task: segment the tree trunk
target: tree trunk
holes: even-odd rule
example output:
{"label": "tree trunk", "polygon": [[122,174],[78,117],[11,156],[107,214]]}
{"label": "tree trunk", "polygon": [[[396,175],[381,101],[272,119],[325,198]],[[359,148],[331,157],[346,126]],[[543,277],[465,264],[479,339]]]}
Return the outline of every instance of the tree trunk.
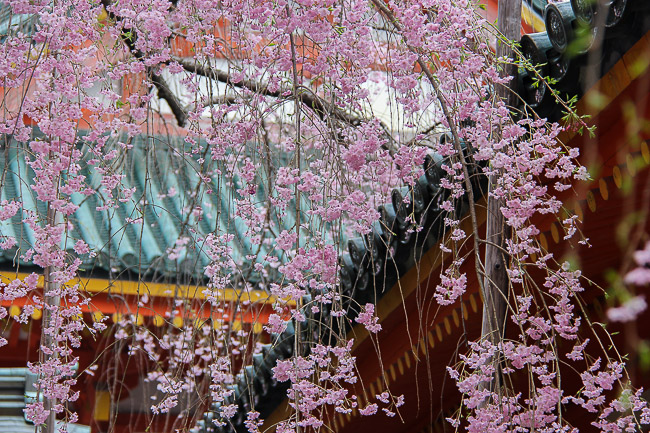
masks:
{"label": "tree trunk", "polygon": [[[61,301],[58,295],[51,296],[50,292],[58,293],[58,283],[53,282],[52,274],[56,271],[55,267],[50,265],[44,268],[44,303],[42,325],[41,346],[52,348],[57,344],[55,336],[47,332],[49,330],[54,332],[56,328],[56,319]],[[41,428],[41,433],[56,433],[56,413],[53,409],[57,403],[56,399],[43,396],[44,409],[50,412],[46,422]],[[53,226],[57,223],[57,211],[49,204],[48,205],[46,225]],[[45,354],[41,349],[40,354],[40,364],[43,365],[53,357],[58,356],[56,351],[51,355]],[[48,308],[48,306],[54,306],[54,309]]]}
{"label": "tree trunk", "polygon": [[[505,241],[509,232],[501,209],[503,204],[502,200],[488,196],[486,232],[485,277],[483,298],[482,339],[487,339],[496,345],[500,343],[504,336],[505,324],[507,318],[508,280],[507,272],[508,260],[504,253]],[[521,19],[521,0],[499,0],[498,11],[498,26],[500,31],[506,39],[518,41],[520,37]],[[497,95],[509,106],[513,106],[516,100],[514,87],[517,71],[515,65],[507,65],[502,72],[503,76],[509,76],[513,77],[509,85],[497,86]],[[503,57],[512,58],[512,51],[509,45],[497,43],[497,57]],[[500,367],[498,364],[492,384],[492,390],[500,389]],[[495,188],[498,175],[492,175],[489,180],[489,193]],[[496,359],[497,365],[500,360]]]}

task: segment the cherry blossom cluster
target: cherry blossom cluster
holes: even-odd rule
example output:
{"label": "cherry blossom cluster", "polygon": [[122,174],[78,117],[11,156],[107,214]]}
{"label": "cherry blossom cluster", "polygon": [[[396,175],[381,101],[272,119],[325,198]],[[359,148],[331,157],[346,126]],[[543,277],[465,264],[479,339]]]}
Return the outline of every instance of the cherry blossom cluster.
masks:
{"label": "cherry blossom cluster", "polygon": [[[598,349],[577,295],[583,292],[581,271],[557,262],[537,241],[536,217],[556,216],[567,241],[577,233],[577,215],[564,215],[557,194],[589,176],[576,162],[579,152],[557,141],[562,127],[531,115],[514,116],[494,90],[510,80],[501,76],[502,59],[496,59],[488,44],[493,35],[471,0],[258,0],[37,1],[7,0],[12,18],[32,20],[29,27],[11,24],[0,46],[0,80],[4,93],[0,132],[27,161],[30,173],[22,173],[22,195],[0,201],[0,224],[27,223],[35,237],[30,243],[0,233],[0,248],[42,269],[48,280],[39,288],[37,274],[9,282],[0,292],[3,302],[27,297],[30,304],[14,320],[25,323],[35,308],[43,311],[42,359],[30,366],[39,376],[38,390],[45,399],[28,405],[27,414],[37,424],[46,423],[52,412],[74,421],[76,348],[83,344],[81,330],[103,331],[105,322],[84,323],[83,312],[92,301],[75,281],[84,263],[107,253],[73,237],[75,215],[84,199],[97,204],[96,210],[118,213],[122,203],[134,210],[121,222],[140,231],[150,222],[148,197],[136,197],[123,172],[124,155],[133,151],[133,137],[148,136],[151,147],[162,146],[159,136],[167,134],[183,138],[168,154],[183,164],[191,181],[190,202],[179,205],[179,235],[160,260],[181,261],[191,251],[198,251],[200,273],[207,285],[200,299],[173,299],[162,330],[154,332],[137,323],[137,312],[121,316],[110,337],[132,357],[142,356],[146,379],[158,385],[152,413],[169,413],[186,397],[209,391],[211,402],[221,405],[214,423],[225,426],[241,408],[230,400],[235,374],[260,350],[251,332],[197,323],[188,316],[206,308],[228,322],[226,310],[246,307],[249,290],[264,290],[276,300],[264,329],[267,334],[285,333],[288,315],[301,327],[317,316],[334,335],[307,341],[310,349],[277,361],[273,368],[274,380],[289,383],[288,397],[294,414],[277,431],[319,430],[329,412],[395,415],[405,400],[386,391],[362,408],[354,389],[359,380],[346,330],[356,322],[381,339],[381,327],[372,302],[356,307],[349,293],[340,293],[341,258],[349,237],[372,234],[373,226],[386,229],[382,239],[393,238],[376,208],[389,202],[392,188],[419,184],[426,155],[435,155],[442,177],[430,205],[441,212],[446,238],[439,246],[443,262],[433,297],[441,306],[456,303],[466,295],[468,279],[462,246],[474,242],[477,262],[483,248],[473,196],[477,179],[491,176],[497,180],[489,194],[503,201],[501,211],[511,232],[505,245],[510,279],[508,321],[516,336],[501,342],[473,341],[450,372],[461,394],[462,406],[450,422],[472,431],[571,431],[563,415],[564,406],[579,406],[596,418],[593,425],[604,431],[620,431],[648,422],[648,409],[639,392],[627,384],[623,361],[606,350]],[[633,320],[647,307],[643,297],[634,297],[610,312],[610,320]],[[646,285],[647,248],[635,255],[639,267],[625,277],[628,284]],[[579,393],[562,389],[563,365],[569,365],[584,386]],[[250,432],[258,431],[264,420],[253,406],[243,422]],[[171,204],[179,193],[175,185],[157,193]],[[236,306],[223,294],[234,287],[242,295]],[[517,377],[528,374],[529,387],[509,386]],[[407,216],[409,234],[422,231],[412,215]],[[182,330],[167,324],[185,311]],[[219,196],[219,206],[205,205],[205,197]],[[560,341],[573,346],[568,354],[559,353]],[[142,298],[140,308],[151,306]]]}

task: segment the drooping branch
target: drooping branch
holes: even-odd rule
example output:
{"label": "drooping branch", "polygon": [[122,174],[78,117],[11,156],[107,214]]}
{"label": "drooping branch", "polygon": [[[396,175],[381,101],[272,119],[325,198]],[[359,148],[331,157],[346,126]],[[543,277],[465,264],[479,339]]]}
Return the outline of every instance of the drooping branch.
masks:
{"label": "drooping branch", "polygon": [[[483,273],[480,267],[480,263],[478,227],[478,219],[474,205],[475,201],[468,164],[462,149],[458,128],[453,118],[452,113],[448,106],[447,102],[433,74],[417,49],[411,46],[404,36],[402,36],[406,45],[410,51],[417,55],[417,64],[422,70],[432,87],[437,100],[440,106],[444,116],[448,123],[453,140],[453,145],[462,166],[464,186],[467,192],[470,204],[469,209],[472,226],[475,262],[475,266],[479,284],[481,291],[483,291],[483,281],[481,277]],[[372,0],[373,5],[377,8],[384,17],[398,32],[402,32],[402,27],[390,9],[379,0]]]}
{"label": "drooping branch", "polygon": [[[503,337],[507,307],[508,280],[507,267],[507,259],[503,253],[508,230],[501,209],[504,204],[502,200],[488,196],[487,244],[484,267],[481,271],[481,260],[479,250],[478,223],[473,204],[474,200],[466,159],[461,149],[459,135],[446,102],[433,75],[417,49],[411,48],[406,40],[405,41],[410,50],[419,55],[417,61],[434,90],[436,97],[449,124],[455,149],[461,162],[467,192],[470,199],[470,212],[473,228],[475,264],[479,285],[484,298],[482,332],[482,337],[487,339],[495,345],[499,344]],[[521,20],[521,0],[500,0],[499,5],[499,29],[506,39],[517,39]],[[372,0],[384,17],[400,32],[401,26],[391,11],[378,0]],[[514,93],[509,86],[503,85],[498,87],[498,96],[510,106],[514,105]],[[497,56],[511,56],[513,51],[503,42],[498,48]],[[499,389],[499,369],[497,365],[496,382],[491,383],[493,389]],[[490,190],[494,189],[497,179],[494,174],[490,178]],[[513,70],[506,69],[501,76],[514,76]]]}

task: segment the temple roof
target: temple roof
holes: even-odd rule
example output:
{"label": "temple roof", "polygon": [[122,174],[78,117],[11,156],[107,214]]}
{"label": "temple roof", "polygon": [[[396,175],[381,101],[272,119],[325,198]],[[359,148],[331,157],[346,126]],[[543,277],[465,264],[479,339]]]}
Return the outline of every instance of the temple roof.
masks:
{"label": "temple roof", "polygon": [[12,14],[12,7],[3,2],[0,2],[0,41],[5,38],[9,34],[15,34],[19,32],[30,35],[36,24],[37,19],[34,14]]}
{"label": "temple roof", "polygon": [[[123,134],[109,139],[104,147],[114,146],[118,156],[110,161],[94,161],[84,133],[80,133],[78,147],[84,154],[80,174],[85,176],[85,186],[97,192],[86,196],[76,192],[71,198],[78,208],[69,219],[72,229],[60,247],[72,253],[75,242],[82,238],[97,256],[82,255],[84,272],[122,278],[143,277],[154,280],[165,278],[204,280],[203,270],[211,261],[204,247],[208,234],[225,234],[233,236],[228,245],[231,251],[223,260],[234,284],[238,281],[253,283],[274,281],[274,269],[264,260],[271,258],[281,265],[287,257],[274,248],[272,236],[257,244],[252,243],[249,227],[237,215],[236,199],[242,199],[242,184],[236,175],[230,176],[224,162],[203,161],[197,156],[184,151],[188,146],[183,137],[168,137],[139,135],[129,140]],[[32,213],[42,226],[46,213],[46,205],[37,199],[33,190],[34,172],[26,160],[31,158],[28,145],[8,137],[0,145],[4,150],[0,163],[1,183],[0,192],[2,200],[23,199],[23,208],[10,219],[0,223],[0,236],[14,238],[17,242],[14,248],[0,251],[0,267],[28,266],[32,263],[23,256],[35,242],[34,230],[23,220]],[[266,179],[256,179],[258,183],[255,194],[248,203],[253,203],[256,212],[267,215],[267,225],[277,234],[295,219],[295,205],[288,206],[284,218],[279,218],[275,210],[267,206]],[[119,188],[108,191],[102,187],[99,169],[122,177]],[[263,276],[252,267],[255,263],[267,263]],[[133,191],[132,197],[124,198],[129,190]],[[129,150],[123,150],[124,144],[132,146]],[[40,139],[36,132],[33,139]]]}

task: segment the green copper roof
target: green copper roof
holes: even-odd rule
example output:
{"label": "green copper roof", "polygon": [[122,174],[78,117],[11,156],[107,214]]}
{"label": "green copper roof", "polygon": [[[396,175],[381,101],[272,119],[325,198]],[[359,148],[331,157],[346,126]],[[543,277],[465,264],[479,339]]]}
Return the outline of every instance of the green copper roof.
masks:
{"label": "green copper roof", "polygon": [[14,14],[12,11],[12,7],[4,2],[0,2],[0,42],[9,35],[14,35],[20,32],[26,35],[30,35],[33,31],[37,21],[37,16],[34,14]]}
{"label": "green copper roof", "polygon": [[[253,282],[276,279],[273,266],[264,267],[270,274],[264,277],[252,267],[255,262],[267,264],[264,259],[267,255],[275,256],[282,264],[287,257],[275,251],[272,239],[257,245],[247,235],[248,228],[241,218],[235,216],[236,199],[242,199],[240,178],[223,175],[230,172],[224,162],[204,161],[197,156],[188,156],[181,150],[189,147],[182,137],[138,136],[130,140],[123,136],[110,139],[106,145],[118,149],[118,156],[107,163],[100,161],[92,165],[92,155],[81,133],[77,147],[84,152],[81,173],[86,177],[85,184],[98,193],[88,196],[76,192],[71,199],[79,207],[69,220],[72,228],[62,246],[73,254],[73,247],[77,239],[83,239],[97,255],[93,258],[83,254],[85,271],[102,270],[117,274],[126,270],[133,275],[147,275],[151,278],[170,277],[184,277],[203,278],[203,269],[211,262],[204,250],[204,238],[210,233],[232,235],[230,258],[236,267],[232,271],[232,279]],[[18,242],[12,250],[0,250],[0,266],[30,265],[22,256],[35,242],[34,232],[23,220],[27,212],[34,212],[42,224],[46,214],[46,205],[36,200],[32,187],[34,173],[25,160],[29,152],[26,145],[9,139],[6,146],[0,148],[1,200],[23,199],[23,209],[9,220],[0,222],[0,235],[14,237]],[[279,219],[274,208],[269,207],[265,189],[268,179],[256,179],[259,185],[253,197],[256,212],[267,214],[268,233],[278,234],[284,229],[291,229],[295,220],[295,203],[290,203],[286,215]],[[135,190],[131,199],[116,201],[117,206],[97,211],[111,199],[102,188],[98,167],[123,175],[120,188]],[[188,242],[170,257],[170,249],[176,246],[178,240],[186,238]],[[124,151],[117,142],[128,143],[133,147]]]}

